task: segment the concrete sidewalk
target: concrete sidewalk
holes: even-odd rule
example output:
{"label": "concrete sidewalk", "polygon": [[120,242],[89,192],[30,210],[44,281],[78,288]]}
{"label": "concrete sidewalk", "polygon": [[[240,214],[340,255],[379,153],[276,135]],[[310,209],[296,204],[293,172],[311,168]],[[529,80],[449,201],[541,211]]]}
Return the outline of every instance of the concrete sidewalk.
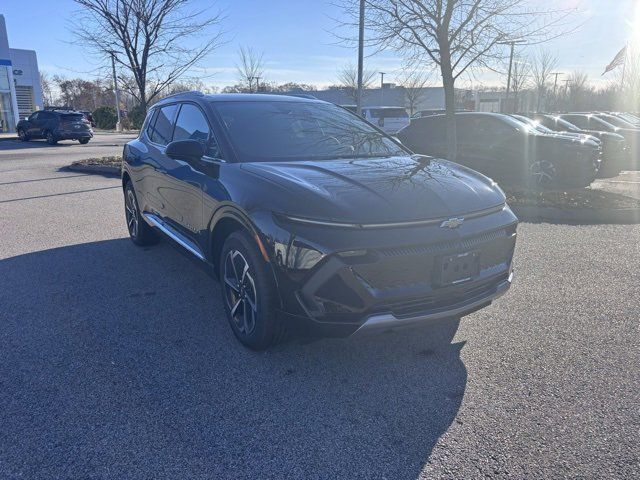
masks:
{"label": "concrete sidewalk", "polygon": [[15,140],[18,138],[16,133],[0,133],[0,141],[7,140]]}

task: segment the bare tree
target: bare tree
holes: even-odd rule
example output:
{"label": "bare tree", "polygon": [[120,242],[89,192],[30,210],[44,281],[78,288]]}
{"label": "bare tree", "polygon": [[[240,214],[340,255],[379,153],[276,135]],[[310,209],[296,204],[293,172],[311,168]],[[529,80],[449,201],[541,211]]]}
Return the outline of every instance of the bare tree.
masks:
{"label": "bare tree", "polygon": [[[167,87],[196,66],[221,43],[222,33],[217,29],[211,34],[205,34],[222,21],[220,15],[205,16],[203,10],[188,11],[190,0],[73,0],[81,9],[78,21],[74,25],[73,32],[82,45],[86,45],[105,62],[113,55],[117,63],[126,70],[123,77],[123,87],[136,87],[129,89],[143,109]],[[193,39],[204,34],[206,38],[199,46],[193,47]],[[124,81],[129,78],[133,83]]]}
{"label": "bare tree", "polygon": [[556,56],[547,50],[540,50],[533,60],[531,70],[533,86],[534,86],[536,95],[536,110],[539,111],[544,106],[546,111],[547,105],[546,98],[547,98],[550,76],[554,69],[556,68],[558,61]]}
{"label": "bare tree", "polygon": [[39,77],[40,75],[40,83],[43,96],[43,101],[44,105],[53,105],[54,103],[53,98],[52,81],[49,75],[45,72],[41,71]]}
{"label": "bare tree", "polygon": [[[522,0],[366,0],[366,25],[370,44],[382,49],[390,48],[408,54],[414,65],[427,67],[434,64],[439,68],[445,92],[445,101],[447,116],[447,143],[448,157],[453,159],[457,157],[455,111],[455,82],[462,75],[477,67],[489,67],[504,56],[504,43],[525,37],[528,43],[540,42],[550,37],[552,29],[566,19],[569,12],[546,12],[539,8],[534,10],[528,8],[529,2]],[[358,17],[358,0],[342,0],[341,4],[349,18],[345,23],[354,30]]]}
{"label": "bare tree", "polygon": [[568,90],[567,99],[567,110],[578,110],[589,109],[588,93],[592,90],[588,84],[588,77],[586,73],[579,71],[573,71],[569,77],[567,86]]}
{"label": "bare tree", "polygon": [[240,85],[247,85],[249,92],[253,92],[253,83],[255,80],[256,86],[255,90],[258,91],[260,78],[264,80],[264,68],[263,53],[258,53],[249,47],[240,47],[238,54],[239,54],[239,63],[236,64],[238,79]]}
{"label": "bare tree", "polygon": [[[355,103],[357,100],[358,76],[357,68],[351,64],[344,67],[339,71],[338,76],[339,85]],[[363,96],[365,95],[364,90],[372,88],[376,76],[376,72],[372,70],[364,70],[362,82]]]}
{"label": "bare tree", "polygon": [[416,108],[424,94],[424,88],[428,80],[428,75],[425,71],[419,70],[406,70],[403,74],[398,83],[404,90],[404,94],[406,105],[405,105],[410,111],[410,116],[414,113]]}

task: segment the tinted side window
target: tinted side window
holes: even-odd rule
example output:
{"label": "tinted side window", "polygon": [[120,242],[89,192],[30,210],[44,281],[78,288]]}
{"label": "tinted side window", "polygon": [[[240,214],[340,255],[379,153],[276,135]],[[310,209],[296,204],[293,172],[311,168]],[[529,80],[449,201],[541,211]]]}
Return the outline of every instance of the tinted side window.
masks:
{"label": "tinted side window", "polygon": [[152,128],[155,122],[157,115],[158,109],[152,109],[148,114],[146,118],[145,123],[142,130],[146,131],[146,135],[150,138],[152,133]]}
{"label": "tinted side window", "polygon": [[200,141],[205,147],[207,156],[215,158],[219,157],[219,153],[217,145],[211,136],[208,123],[200,108],[192,104],[183,104],[177,118],[173,137],[173,141],[190,139]]}
{"label": "tinted side window", "polygon": [[156,116],[157,117],[151,128],[151,133],[150,138],[152,142],[162,145],[166,145],[171,141],[173,130],[173,124],[177,110],[177,105],[170,105],[161,108]]}

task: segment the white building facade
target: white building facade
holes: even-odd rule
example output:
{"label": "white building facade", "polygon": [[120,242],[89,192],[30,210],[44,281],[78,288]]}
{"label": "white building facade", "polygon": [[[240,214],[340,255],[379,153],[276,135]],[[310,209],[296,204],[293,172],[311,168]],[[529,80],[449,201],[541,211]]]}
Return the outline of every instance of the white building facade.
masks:
{"label": "white building facade", "polygon": [[0,133],[14,133],[16,125],[19,120],[28,116],[33,112],[43,108],[43,98],[40,83],[36,52],[31,50],[15,49],[9,47],[8,36],[4,16],[0,14]]}

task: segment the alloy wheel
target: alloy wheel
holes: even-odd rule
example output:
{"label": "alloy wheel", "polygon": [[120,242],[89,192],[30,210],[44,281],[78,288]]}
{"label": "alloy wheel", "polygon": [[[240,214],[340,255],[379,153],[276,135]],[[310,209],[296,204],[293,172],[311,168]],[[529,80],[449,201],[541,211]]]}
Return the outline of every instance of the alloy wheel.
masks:
{"label": "alloy wheel", "polygon": [[20,140],[24,141],[26,138],[26,134],[24,130],[23,129],[19,129],[18,131],[18,135],[20,139]]}
{"label": "alloy wheel", "polygon": [[224,296],[228,307],[230,311],[230,316],[238,331],[244,335],[250,335],[254,330],[256,325],[257,311],[257,293],[254,280],[247,261],[240,251],[236,250],[230,250],[226,256],[223,271],[223,280]]}
{"label": "alloy wheel", "polygon": [[133,191],[130,188],[127,192],[125,204],[126,212],[126,217],[127,225],[130,235],[135,238],[138,234],[138,212],[137,205]]}
{"label": "alloy wheel", "polygon": [[545,160],[534,162],[530,167],[531,176],[534,181],[536,185],[542,186],[546,186],[550,184],[555,180],[556,176],[556,170],[554,164]]}

